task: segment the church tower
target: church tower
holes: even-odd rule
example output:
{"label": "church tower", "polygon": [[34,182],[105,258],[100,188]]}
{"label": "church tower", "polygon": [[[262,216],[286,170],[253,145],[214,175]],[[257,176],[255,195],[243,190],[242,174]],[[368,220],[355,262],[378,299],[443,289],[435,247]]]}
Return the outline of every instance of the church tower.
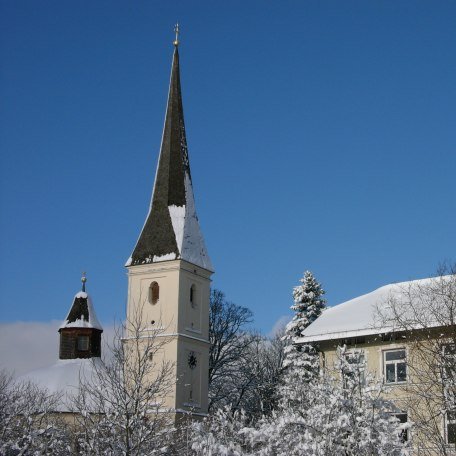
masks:
{"label": "church tower", "polygon": [[176,411],[191,410],[195,413],[206,413],[208,405],[209,313],[210,278],[213,272],[213,267],[207,252],[196,214],[185,129],[181,92],[178,44],[178,27],[177,25],[167,107],[161,145],[150,208],[138,240],[131,256],[127,262],[128,288],[127,318],[132,318],[140,308],[145,337],[164,337],[166,341],[162,355],[165,360],[173,363],[176,382],[171,395],[165,400],[164,407]]}

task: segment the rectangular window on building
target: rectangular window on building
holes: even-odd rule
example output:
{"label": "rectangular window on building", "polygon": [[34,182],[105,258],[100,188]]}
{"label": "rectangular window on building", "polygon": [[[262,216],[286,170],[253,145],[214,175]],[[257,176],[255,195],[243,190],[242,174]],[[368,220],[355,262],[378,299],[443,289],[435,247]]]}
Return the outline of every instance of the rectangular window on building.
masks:
{"label": "rectangular window on building", "polygon": [[456,444],[456,411],[452,411],[454,412],[447,412],[446,419],[446,440],[448,444]]}
{"label": "rectangular window on building", "polygon": [[407,381],[406,353],[406,349],[398,349],[394,350],[383,351],[384,373],[385,382],[391,384],[399,383],[403,383]]}
{"label": "rectangular window on building", "polygon": [[[408,420],[408,418],[407,413],[394,413],[393,416],[394,416],[399,420],[399,424],[406,424]],[[409,438],[408,432],[408,428],[403,428],[405,429],[402,429],[399,435],[402,443],[407,442]]]}
{"label": "rectangular window on building", "polygon": [[363,384],[364,380],[365,358],[364,350],[350,350],[344,354],[345,360],[352,367],[343,372],[344,377],[348,377],[353,378],[359,373],[359,379]]}
{"label": "rectangular window on building", "polygon": [[89,336],[78,336],[77,343],[77,347],[79,351],[87,351],[89,348]]}
{"label": "rectangular window on building", "polygon": [[442,376],[443,380],[450,380],[456,379],[456,344],[445,344],[442,348],[443,361],[442,372]]}

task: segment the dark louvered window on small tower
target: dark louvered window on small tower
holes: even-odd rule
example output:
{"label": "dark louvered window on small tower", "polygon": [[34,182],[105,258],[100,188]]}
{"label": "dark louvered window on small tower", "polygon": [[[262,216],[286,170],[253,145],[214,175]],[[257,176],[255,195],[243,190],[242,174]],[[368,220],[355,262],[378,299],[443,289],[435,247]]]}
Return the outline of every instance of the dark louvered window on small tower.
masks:
{"label": "dark louvered window on small tower", "polygon": [[196,303],[196,288],[194,284],[190,287],[190,303],[192,307],[195,307]]}
{"label": "dark louvered window on small tower", "polygon": [[159,286],[157,282],[152,282],[149,288],[149,294],[148,298],[149,302],[150,303],[154,305],[159,301]]}
{"label": "dark louvered window on small tower", "polygon": [[83,336],[78,336],[77,343],[78,352],[79,351],[87,351],[89,348],[89,336],[85,336],[85,335]]}

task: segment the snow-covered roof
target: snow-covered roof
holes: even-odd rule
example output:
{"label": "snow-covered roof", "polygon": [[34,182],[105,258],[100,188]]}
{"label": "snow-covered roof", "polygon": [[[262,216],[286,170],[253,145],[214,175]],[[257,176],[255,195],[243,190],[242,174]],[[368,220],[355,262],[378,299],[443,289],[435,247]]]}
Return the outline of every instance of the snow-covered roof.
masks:
{"label": "snow-covered roof", "polygon": [[62,396],[56,411],[70,411],[69,403],[69,399],[78,393],[81,379],[91,380],[94,376],[96,364],[101,362],[100,358],[88,358],[84,359],[79,359],[59,360],[53,365],[34,370],[19,377],[17,381],[28,381],[32,382],[41,388],[52,394],[61,394]]}
{"label": "snow-covered roof", "polygon": [[[395,330],[395,321],[392,314],[391,304],[392,300],[397,303],[403,302],[407,304],[413,304],[414,311],[418,310],[426,314],[426,304],[425,300],[420,304],[420,291],[440,280],[455,280],[454,276],[442,276],[444,277],[430,278],[386,285],[371,292],[327,309],[310,325],[303,331],[303,337],[297,339],[296,343],[304,343],[372,335]],[[434,326],[439,326],[438,322],[428,322]],[[404,309],[412,309],[411,305],[406,305]]]}
{"label": "snow-covered roof", "polygon": [[89,294],[83,291],[76,294],[69,312],[59,329],[68,328],[94,328],[102,331],[103,329],[97,318],[91,298]]}
{"label": "snow-covered roof", "polygon": [[173,59],[166,115],[159,158],[149,212],[131,257],[127,261],[126,266],[130,266],[182,259],[213,272],[213,267],[207,251],[198,220],[195,207],[185,130],[180,81],[179,56],[176,46]]}

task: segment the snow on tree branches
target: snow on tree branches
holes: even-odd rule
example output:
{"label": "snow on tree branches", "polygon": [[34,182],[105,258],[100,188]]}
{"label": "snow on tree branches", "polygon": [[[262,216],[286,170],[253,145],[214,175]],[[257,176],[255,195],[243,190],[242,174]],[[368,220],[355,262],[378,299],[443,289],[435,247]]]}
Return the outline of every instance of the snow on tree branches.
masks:
{"label": "snow on tree branches", "polygon": [[294,344],[296,338],[300,337],[305,329],[320,316],[325,307],[326,302],[322,297],[325,292],[320,284],[310,271],[306,271],[302,279],[300,279],[301,285],[294,287],[293,292],[294,304],[290,307],[295,313],[294,317],[287,325],[284,339],[288,343],[284,351],[284,359],[283,366],[284,370],[283,381],[280,394],[284,402],[283,406],[287,407],[290,400],[295,400],[293,385],[296,382],[307,382],[318,373],[319,365],[319,360],[317,352],[313,345],[307,344],[298,346]]}
{"label": "snow on tree branches", "polygon": [[383,399],[384,385],[367,372],[363,358],[347,351],[344,346],[338,350],[336,362],[330,369],[322,370],[308,383],[297,382],[293,386],[296,400],[290,402],[289,407],[275,410],[270,417],[265,417],[252,425],[248,421],[242,411],[234,414],[228,409],[220,410],[201,423],[195,424],[192,436],[192,448],[195,455],[270,456],[327,456],[331,455],[362,456],[393,456],[406,455],[408,450],[403,440],[408,424],[400,424],[393,413],[397,410],[392,403]]}
{"label": "snow on tree branches", "polygon": [[327,301],[321,297],[326,293],[310,271],[305,271],[303,278],[299,279],[302,285],[297,286],[293,288],[293,294],[294,304],[290,307],[295,313],[293,318],[286,328],[286,336],[289,340],[301,336],[303,331],[317,318],[318,318],[324,309]]}

